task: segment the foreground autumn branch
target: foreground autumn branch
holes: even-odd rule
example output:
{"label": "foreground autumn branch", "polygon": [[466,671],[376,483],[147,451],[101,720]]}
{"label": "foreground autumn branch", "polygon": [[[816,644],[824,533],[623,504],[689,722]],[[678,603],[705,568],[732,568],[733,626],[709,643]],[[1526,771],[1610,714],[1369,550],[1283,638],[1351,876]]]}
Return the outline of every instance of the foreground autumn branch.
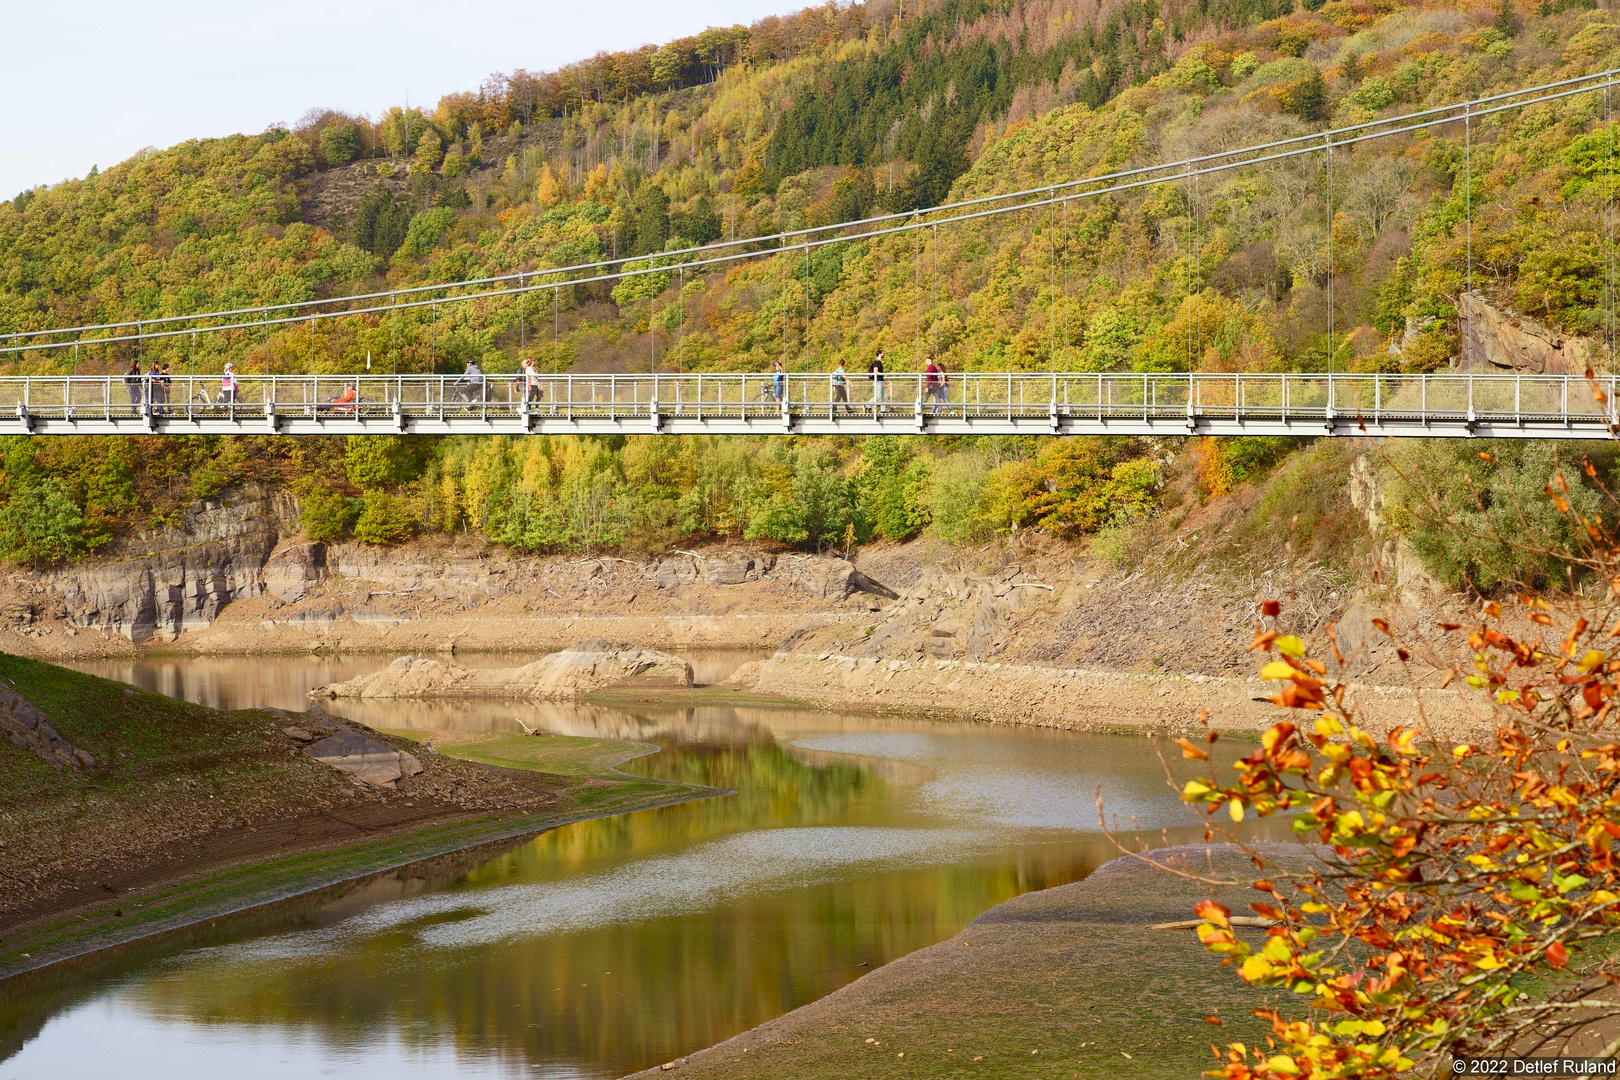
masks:
{"label": "foreground autumn branch", "polygon": [[[1443,640],[1471,659],[1443,676],[1460,693],[1476,695],[1497,731],[1476,745],[1437,746],[1423,731],[1400,727],[1379,738],[1357,725],[1343,669],[1330,626],[1324,655],[1273,628],[1280,605],[1266,601],[1252,650],[1268,658],[1259,674],[1276,688],[1270,699],[1291,717],[1272,726],[1225,784],[1212,776],[1186,783],[1181,795],[1216,824],[1291,811],[1295,832],[1332,850],[1313,871],[1291,874],[1267,865],[1252,911],[1275,922],[1263,939],[1234,930],[1229,909],[1208,899],[1198,905],[1200,940],[1253,986],[1278,990],[1267,1047],[1229,1044],[1211,1075],[1230,1079],[1376,1077],[1448,1071],[1452,1056],[1548,1053],[1579,1044],[1583,1055],[1616,1053],[1620,1001],[1606,947],[1620,920],[1614,840],[1620,837],[1620,753],[1612,732],[1620,675],[1620,626],[1608,629],[1620,591],[1620,552],[1599,519],[1579,521],[1591,545],[1567,559],[1573,573],[1610,588],[1571,593],[1557,604],[1523,594],[1508,609],[1486,602],[1475,626],[1439,625]],[[1183,757],[1208,761],[1207,750],[1181,738]],[[1400,659],[1408,662],[1416,640],[1401,640]],[[1562,513],[1572,513],[1557,488],[1548,489]]]}

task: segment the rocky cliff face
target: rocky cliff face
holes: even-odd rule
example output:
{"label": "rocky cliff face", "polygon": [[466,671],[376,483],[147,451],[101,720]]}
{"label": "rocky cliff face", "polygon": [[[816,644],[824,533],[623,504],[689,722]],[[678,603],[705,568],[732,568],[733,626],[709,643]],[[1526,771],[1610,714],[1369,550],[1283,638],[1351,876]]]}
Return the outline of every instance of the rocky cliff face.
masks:
{"label": "rocky cliff face", "polygon": [[172,640],[183,632],[209,626],[232,601],[261,594],[264,587],[263,569],[284,532],[296,530],[297,502],[290,494],[249,486],[194,505],[180,525],[143,532],[117,543],[106,558],[44,574],[37,580],[44,593],[60,606],[70,626],[97,628],[135,641]]}
{"label": "rocky cliff face", "polygon": [[[97,559],[36,574],[16,572],[0,583],[0,649],[41,656],[99,655],[145,643],[187,650],[235,652],[310,648],[452,650],[456,647],[549,650],[577,640],[593,621],[598,634],[669,646],[774,644],[811,609],[872,609],[896,593],[839,558],[715,549],[706,553],[680,552],[643,562],[610,557],[580,558],[523,556],[472,537],[433,537],[398,546],[312,542],[300,535],[297,500],[289,494],[248,486],[196,505],[178,526],[151,530],[122,540]],[[879,560],[881,577],[895,569]]]}
{"label": "rocky cliff face", "polygon": [[1466,372],[1508,374],[1582,375],[1592,362],[1592,351],[1587,340],[1565,335],[1534,320],[1494,306],[1478,292],[1461,294],[1457,303],[1460,354],[1454,363],[1455,371]]}

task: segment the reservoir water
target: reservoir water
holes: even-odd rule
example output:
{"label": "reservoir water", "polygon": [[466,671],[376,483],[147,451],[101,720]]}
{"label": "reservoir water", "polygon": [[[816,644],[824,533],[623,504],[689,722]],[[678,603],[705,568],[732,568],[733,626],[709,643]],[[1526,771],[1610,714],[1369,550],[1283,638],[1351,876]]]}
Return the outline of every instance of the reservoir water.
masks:
{"label": "reservoir water", "polygon": [[[618,707],[497,703],[337,702],[332,709],[375,727],[518,731],[518,720],[559,733],[634,739],[659,748],[622,766],[626,771],[736,790],[728,796],[563,827],[471,859],[446,858],[314,900],[294,901],[15,982],[0,992],[0,1080],[59,1080],[70,1077],[492,1077],[611,1078],[696,1051],[815,999],[903,954],[950,937],[987,908],[1020,893],[1075,881],[1119,853],[1097,826],[1097,791],[1123,827],[1194,837],[1148,739],[759,707]],[[81,669],[211,705],[303,708],[306,689],[387,664],[388,656],[333,659],[299,657],[84,663]],[[694,655],[699,681],[719,681],[749,654]],[[534,658],[483,656],[461,662],[502,667]]]}

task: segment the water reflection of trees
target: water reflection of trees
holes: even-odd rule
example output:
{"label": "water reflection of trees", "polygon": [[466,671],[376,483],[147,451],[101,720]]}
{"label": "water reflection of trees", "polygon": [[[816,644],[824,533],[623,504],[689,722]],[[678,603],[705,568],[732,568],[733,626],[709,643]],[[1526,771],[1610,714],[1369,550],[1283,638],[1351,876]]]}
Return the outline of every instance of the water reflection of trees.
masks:
{"label": "water reflection of trees", "polygon": [[[829,992],[874,966],[952,935],[980,912],[1018,893],[1075,880],[1112,854],[1099,839],[1021,849],[977,862],[861,874],[727,899],[708,917],[674,916],[493,944],[446,949],[425,947],[412,928],[398,927],[317,955],[256,965],[220,957],[141,984],[136,993],[146,1011],[203,1023],[270,1025],[316,1035],[343,1046],[373,1045],[381,1028],[414,1046],[451,1044],[470,1054],[562,1063],[614,1076],[715,1042]],[[567,826],[480,866],[455,885],[475,907],[490,886],[568,879],[751,829],[894,823],[887,783],[860,764],[805,765],[776,745],[685,745],[639,760],[637,771],[664,779],[736,789],[734,796]]]}

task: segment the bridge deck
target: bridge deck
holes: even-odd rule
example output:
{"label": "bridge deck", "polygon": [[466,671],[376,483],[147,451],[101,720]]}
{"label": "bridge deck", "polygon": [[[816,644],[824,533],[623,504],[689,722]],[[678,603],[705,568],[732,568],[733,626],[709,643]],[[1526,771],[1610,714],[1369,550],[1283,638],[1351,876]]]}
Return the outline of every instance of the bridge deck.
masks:
{"label": "bridge deck", "polygon": [[297,375],[238,376],[234,393],[222,390],[219,376],[176,375],[166,385],[116,376],[0,376],[0,434],[347,434],[380,433],[465,434],[692,434],[865,434],[1364,435],[1378,437],[1607,438],[1616,425],[1616,378],[1530,375],[1437,375],[954,373],[941,385],[914,374],[889,374],[879,396],[867,375],[848,375],[845,402],[827,374],[787,375],[780,388],[769,374],[639,375],[542,375],[525,391],[510,375],[488,375],[481,386],[450,376]]}

